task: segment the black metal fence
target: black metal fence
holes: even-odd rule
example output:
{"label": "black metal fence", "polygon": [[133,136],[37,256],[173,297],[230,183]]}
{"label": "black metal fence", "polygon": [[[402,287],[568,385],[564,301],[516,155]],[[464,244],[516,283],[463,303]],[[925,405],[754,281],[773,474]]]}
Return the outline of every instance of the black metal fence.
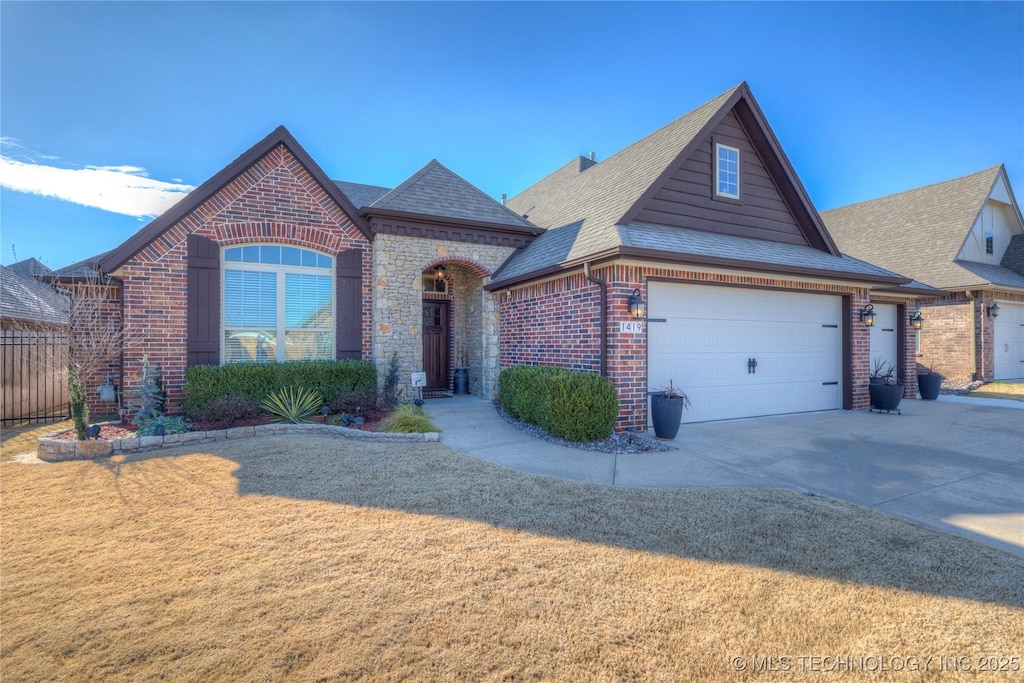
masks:
{"label": "black metal fence", "polygon": [[59,421],[68,416],[68,395],[66,377],[69,342],[66,330],[7,329],[0,331],[0,382],[2,386],[0,393],[0,426]]}

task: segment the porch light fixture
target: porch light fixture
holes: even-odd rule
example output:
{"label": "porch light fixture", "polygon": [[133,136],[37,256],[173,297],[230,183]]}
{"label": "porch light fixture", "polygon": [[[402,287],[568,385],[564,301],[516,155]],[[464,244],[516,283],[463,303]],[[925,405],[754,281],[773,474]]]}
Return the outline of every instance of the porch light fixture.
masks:
{"label": "porch light fixture", "polygon": [[918,330],[922,329],[924,320],[920,312],[921,311],[915,311],[910,317],[910,321],[913,327],[913,329]]}
{"label": "porch light fixture", "polygon": [[435,267],[434,273],[437,280],[444,280],[446,277],[446,270],[443,264],[440,264]]}
{"label": "porch light fixture", "polygon": [[860,319],[867,327],[873,327],[876,319],[876,315],[872,304],[867,304],[860,313]]}
{"label": "porch light fixture", "polygon": [[643,317],[646,312],[646,305],[640,294],[640,290],[636,288],[628,299],[628,309],[631,316],[638,319]]}
{"label": "porch light fixture", "polygon": [[998,314],[1000,309],[999,304],[995,303],[987,307],[987,316],[994,318],[998,317]]}

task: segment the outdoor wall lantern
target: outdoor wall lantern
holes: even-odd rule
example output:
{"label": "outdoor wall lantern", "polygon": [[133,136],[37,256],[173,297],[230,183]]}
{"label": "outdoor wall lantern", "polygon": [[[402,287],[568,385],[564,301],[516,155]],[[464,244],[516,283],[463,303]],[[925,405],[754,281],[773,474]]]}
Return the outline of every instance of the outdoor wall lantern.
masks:
{"label": "outdoor wall lantern", "polygon": [[446,277],[446,270],[443,264],[440,264],[435,267],[435,276],[437,280],[444,280]]}
{"label": "outdoor wall lantern", "polygon": [[631,316],[635,318],[642,318],[646,312],[646,305],[640,294],[640,290],[638,288],[633,290],[632,294],[628,299],[628,309]]}
{"label": "outdoor wall lantern", "polygon": [[916,311],[910,316],[910,321],[913,327],[913,329],[918,330],[922,329],[924,320],[920,312],[921,311]]}
{"label": "outdoor wall lantern", "polygon": [[999,309],[1000,309],[999,305],[994,303],[993,305],[987,307],[987,313],[988,317],[994,318],[998,317]]}
{"label": "outdoor wall lantern", "polygon": [[875,325],[876,315],[872,304],[869,304],[864,307],[860,313],[860,319],[866,326],[871,327]]}

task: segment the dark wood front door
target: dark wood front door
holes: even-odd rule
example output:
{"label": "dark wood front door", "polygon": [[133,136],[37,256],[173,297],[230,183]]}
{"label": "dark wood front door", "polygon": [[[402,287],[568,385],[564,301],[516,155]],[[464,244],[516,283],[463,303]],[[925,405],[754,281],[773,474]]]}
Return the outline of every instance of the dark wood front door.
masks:
{"label": "dark wood front door", "polygon": [[422,337],[423,341],[423,369],[426,374],[426,390],[448,390],[448,317],[449,307],[447,301],[424,301],[422,305],[423,317]]}

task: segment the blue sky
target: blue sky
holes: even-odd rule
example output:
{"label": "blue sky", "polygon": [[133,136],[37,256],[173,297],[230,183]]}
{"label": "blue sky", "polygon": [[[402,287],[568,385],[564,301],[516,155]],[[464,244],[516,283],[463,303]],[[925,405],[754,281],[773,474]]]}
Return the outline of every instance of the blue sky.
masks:
{"label": "blue sky", "polygon": [[963,175],[1004,162],[1016,193],[1024,194],[1024,3],[270,3],[57,3],[4,1],[0,5],[0,264],[35,256],[53,269],[115,247],[186,191],[212,176],[281,123],[285,125],[327,173],[334,178],[393,187],[434,158],[494,197],[518,192],[577,155],[595,152],[601,160],[745,79],[819,211]]}

